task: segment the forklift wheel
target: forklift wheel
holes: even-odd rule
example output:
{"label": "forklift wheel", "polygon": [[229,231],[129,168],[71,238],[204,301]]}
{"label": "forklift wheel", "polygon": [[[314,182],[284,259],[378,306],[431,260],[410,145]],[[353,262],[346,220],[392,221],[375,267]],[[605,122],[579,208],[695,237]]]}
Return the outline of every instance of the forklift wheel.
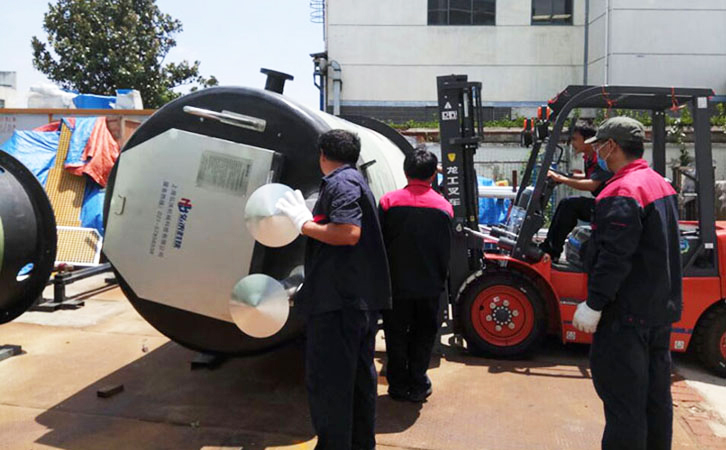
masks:
{"label": "forklift wheel", "polygon": [[543,300],[530,280],[516,272],[498,273],[485,272],[466,287],[460,298],[460,305],[458,309],[469,351],[475,354],[497,357],[505,357],[519,355],[529,352],[539,343],[546,330],[546,320]]}
{"label": "forklift wheel", "polygon": [[699,358],[704,365],[718,375],[722,377],[726,377],[726,306],[719,306],[707,312],[702,319],[699,324],[694,337],[696,346],[696,351]]}

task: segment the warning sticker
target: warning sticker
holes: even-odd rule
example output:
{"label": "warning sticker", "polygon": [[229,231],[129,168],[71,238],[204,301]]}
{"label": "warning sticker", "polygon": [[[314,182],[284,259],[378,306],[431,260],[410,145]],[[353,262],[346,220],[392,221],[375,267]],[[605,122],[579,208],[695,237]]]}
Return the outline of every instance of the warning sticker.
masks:
{"label": "warning sticker", "polygon": [[202,156],[197,176],[196,185],[201,188],[214,191],[229,193],[235,195],[242,196],[246,195],[252,163],[249,159],[232,156],[225,154],[208,151],[205,151]]}

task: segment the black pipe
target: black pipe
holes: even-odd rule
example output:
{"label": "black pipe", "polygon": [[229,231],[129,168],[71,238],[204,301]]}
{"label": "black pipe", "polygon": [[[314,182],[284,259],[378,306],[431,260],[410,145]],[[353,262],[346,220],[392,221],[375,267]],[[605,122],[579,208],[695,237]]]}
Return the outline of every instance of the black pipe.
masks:
{"label": "black pipe", "polygon": [[295,78],[293,76],[288,74],[268,69],[263,68],[259,71],[267,76],[267,78],[265,86],[265,90],[267,90],[282,94],[284,89],[285,82],[288,80],[292,80]]}

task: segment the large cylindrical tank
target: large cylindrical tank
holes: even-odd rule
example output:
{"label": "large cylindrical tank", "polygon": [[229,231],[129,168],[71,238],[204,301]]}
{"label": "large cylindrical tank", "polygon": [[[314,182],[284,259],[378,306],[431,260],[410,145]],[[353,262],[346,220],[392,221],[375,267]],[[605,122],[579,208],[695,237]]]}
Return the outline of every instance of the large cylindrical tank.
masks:
{"label": "large cylindrical tank", "polygon": [[230,296],[236,282],[250,274],[263,273],[277,280],[288,279],[302,267],[305,238],[299,238],[290,244],[279,248],[266,247],[255,241],[245,225],[244,210],[249,196],[260,186],[273,182],[300,189],[311,205],[317,195],[322,175],[319,168],[318,136],[328,130],[342,128],[356,133],[361,138],[362,148],[358,166],[366,176],[377,200],[386,192],[406,185],[402,167],[405,152],[411,150],[410,144],[394,131],[379,122],[363,118],[342,119],[322,112],[308,109],[277,93],[254,88],[218,87],[189,94],[164,106],[143,124],[124,147],[108,183],[105,208],[106,228],[104,251],[115,271],[123,291],[136,309],[151,325],[178,343],[200,351],[239,355],[267,351],[301,334],[303,319],[294,304],[283,329],[268,338],[255,338],[243,332],[235,323],[229,311]]}
{"label": "large cylindrical tank", "polygon": [[55,217],[45,191],[33,174],[15,158],[0,150],[0,324],[8,322],[25,312],[40,296],[51,274],[55,262],[57,238]]}

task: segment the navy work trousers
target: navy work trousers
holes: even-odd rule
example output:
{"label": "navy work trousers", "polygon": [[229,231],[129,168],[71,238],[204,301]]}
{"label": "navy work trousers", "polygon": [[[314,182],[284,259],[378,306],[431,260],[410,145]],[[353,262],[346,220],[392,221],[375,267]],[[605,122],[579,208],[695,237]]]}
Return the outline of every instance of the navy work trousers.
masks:
{"label": "navy work trousers", "polygon": [[579,220],[590,222],[592,220],[592,216],[595,204],[595,199],[591,197],[572,197],[561,200],[556,209],[550,225],[545,243],[551,254],[555,260],[559,257],[563,250],[564,243],[567,237],[577,224]]}
{"label": "navy work trousers", "polygon": [[306,384],[312,420],[318,439],[316,449],[344,450],[351,449],[369,450],[375,448],[375,407],[377,395],[377,374],[373,363],[378,313],[346,308],[340,310],[314,315],[308,319],[306,349]]}
{"label": "navy work trousers", "polygon": [[430,381],[426,375],[435,341],[440,324],[439,319],[439,312],[440,296],[419,298],[394,298],[392,310],[384,311],[383,318],[387,355],[386,375],[389,385],[389,391],[404,396],[407,392],[418,393],[424,392],[430,387]]}
{"label": "navy work trousers", "polygon": [[590,354],[591,370],[595,388],[604,405],[606,423],[602,441],[602,449],[654,450],[671,449],[673,413],[670,386],[671,365],[670,344],[670,326],[644,327],[625,325],[617,318],[605,318],[605,313],[593,338]]}

